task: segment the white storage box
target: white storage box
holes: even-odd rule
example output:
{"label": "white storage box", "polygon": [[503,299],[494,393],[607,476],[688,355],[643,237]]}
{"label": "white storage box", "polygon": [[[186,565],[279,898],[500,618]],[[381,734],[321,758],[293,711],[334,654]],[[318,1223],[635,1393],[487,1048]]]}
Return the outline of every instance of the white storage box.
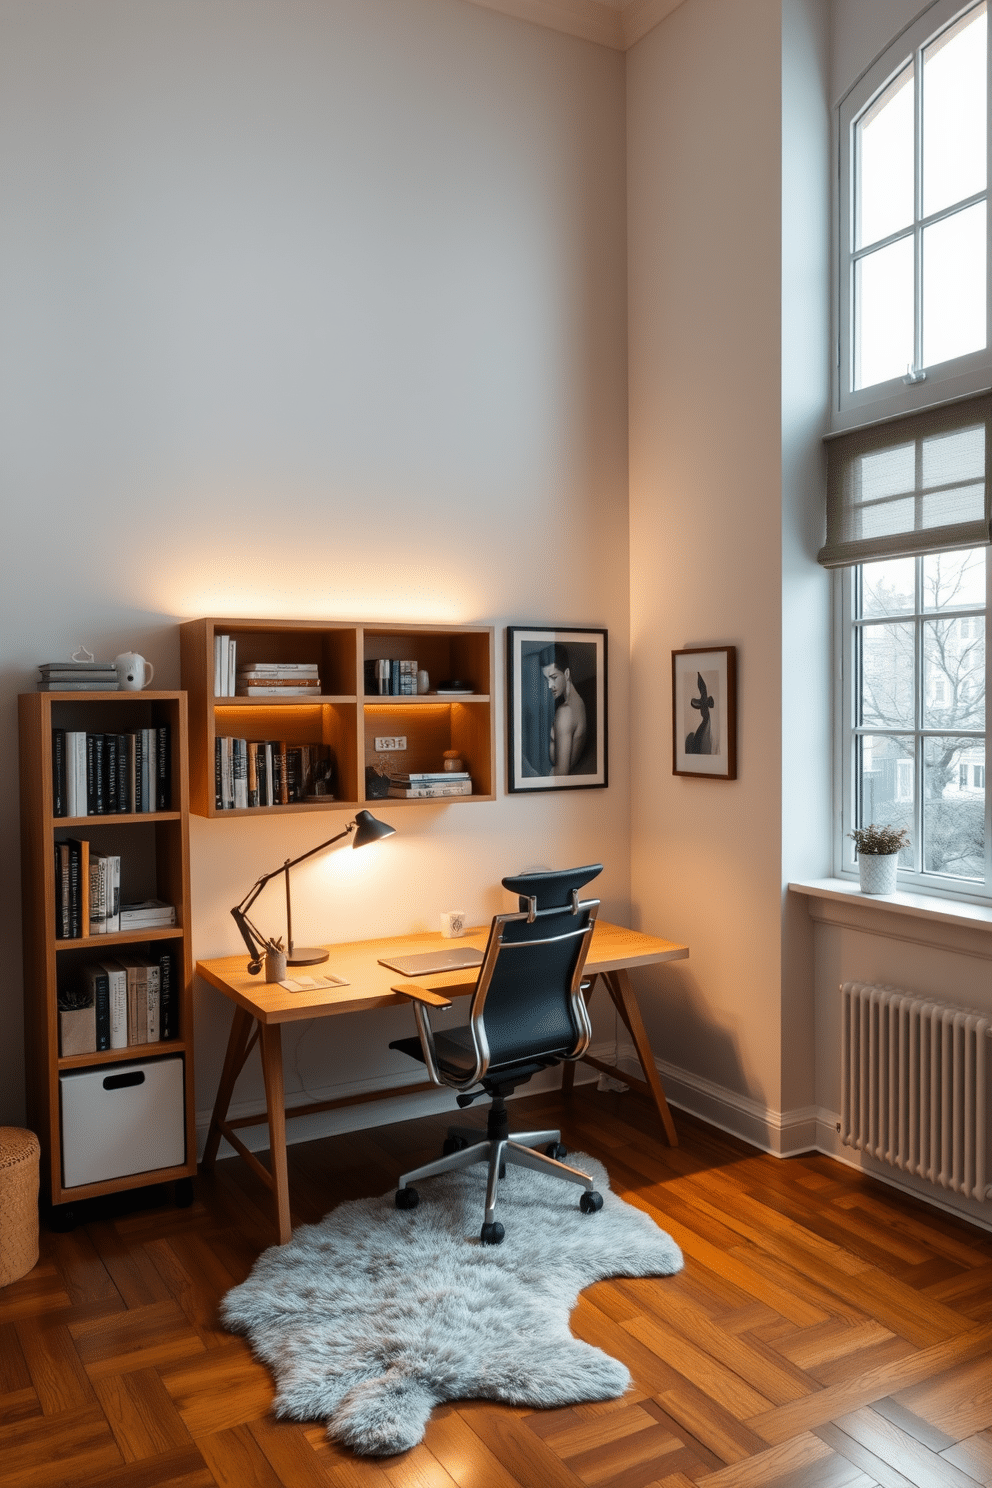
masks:
{"label": "white storage box", "polygon": [[126,1064],[103,1064],[99,1068],[68,1071],[59,1076],[61,1102],[63,1185],[68,1188],[181,1165],[185,1162],[183,1058],[177,1056]]}

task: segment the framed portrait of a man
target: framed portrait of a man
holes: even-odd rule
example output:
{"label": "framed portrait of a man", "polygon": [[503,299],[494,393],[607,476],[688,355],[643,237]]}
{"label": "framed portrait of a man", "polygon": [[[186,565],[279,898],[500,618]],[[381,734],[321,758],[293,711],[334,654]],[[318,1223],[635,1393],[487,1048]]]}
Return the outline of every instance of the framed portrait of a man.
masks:
{"label": "framed portrait of a man", "polygon": [[606,787],[608,783],[607,733],[607,629],[533,627],[507,628],[508,790],[517,792]]}

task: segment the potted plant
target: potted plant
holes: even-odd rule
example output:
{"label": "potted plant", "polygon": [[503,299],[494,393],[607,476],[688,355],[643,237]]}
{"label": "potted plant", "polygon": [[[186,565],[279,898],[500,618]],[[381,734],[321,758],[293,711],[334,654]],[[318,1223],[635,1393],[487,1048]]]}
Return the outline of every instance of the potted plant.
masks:
{"label": "potted plant", "polygon": [[897,864],[900,850],[909,844],[909,834],[907,828],[888,825],[880,826],[871,824],[866,827],[854,829],[849,835],[854,841],[859,864],[860,888],[863,893],[881,895],[895,893],[897,885]]}

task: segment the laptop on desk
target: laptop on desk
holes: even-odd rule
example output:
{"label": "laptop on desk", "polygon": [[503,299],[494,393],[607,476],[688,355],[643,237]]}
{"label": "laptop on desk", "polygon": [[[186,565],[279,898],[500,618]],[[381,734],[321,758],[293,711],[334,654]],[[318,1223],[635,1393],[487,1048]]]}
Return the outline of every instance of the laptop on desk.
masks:
{"label": "laptop on desk", "polygon": [[409,955],[400,955],[393,957],[379,958],[379,964],[409,977],[432,975],[468,968],[479,968],[483,960],[482,951],[469,947],[459,949],[443,949]]}

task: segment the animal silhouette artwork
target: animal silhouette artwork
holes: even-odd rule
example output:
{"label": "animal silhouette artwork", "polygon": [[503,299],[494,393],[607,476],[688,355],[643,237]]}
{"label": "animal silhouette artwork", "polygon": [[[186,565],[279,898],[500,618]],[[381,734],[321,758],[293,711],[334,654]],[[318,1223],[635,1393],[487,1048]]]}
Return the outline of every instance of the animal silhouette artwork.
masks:
{"label": "animal silhouette artwork", "polygon": [[697,672],[699,695],[691,699],[691,707],[699,711],[702,718],[697,729],[686,736],[685,753],[693,755],[708,755],[713,753],[711,721],[711,711],[714,707],[714,698],[709,694],[702,674]]}

